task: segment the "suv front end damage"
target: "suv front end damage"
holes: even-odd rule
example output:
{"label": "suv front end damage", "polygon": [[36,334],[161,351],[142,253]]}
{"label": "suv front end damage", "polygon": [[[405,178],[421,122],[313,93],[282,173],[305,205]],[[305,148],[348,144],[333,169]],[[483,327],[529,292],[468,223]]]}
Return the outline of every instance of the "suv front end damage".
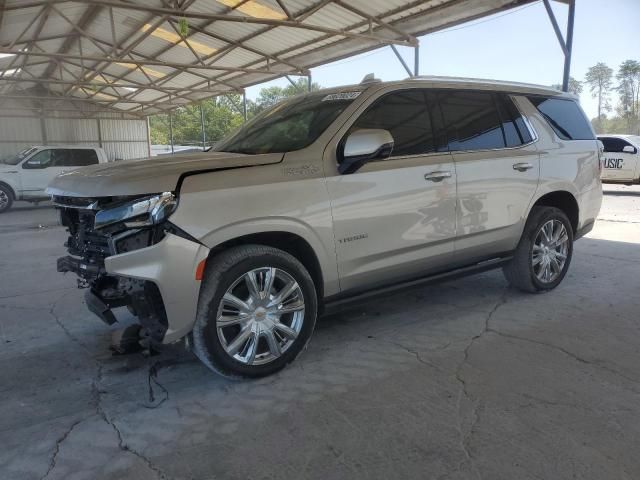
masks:
{"label": "suv front end damage", "polygon": [[54,195],[53,200],[60,213],[61,223],[68,229],[69,237],[66,243],[69,255],[58,258],[57,271],[75,273],[78,277],[78,287],[87,288],[85,299],[88,309],[109,325],[117,321],[112,309],[126,306],[138,319],[141,327],[140,334],[143,345],[151,345],[176,341],[190,331],[195,320],[200,284],[196,274],[199,264],[207,258],[209,249],[169,222],[168,218],[178,204],[172,193],[163,193],[154,195],[119,197],[84,198]]}

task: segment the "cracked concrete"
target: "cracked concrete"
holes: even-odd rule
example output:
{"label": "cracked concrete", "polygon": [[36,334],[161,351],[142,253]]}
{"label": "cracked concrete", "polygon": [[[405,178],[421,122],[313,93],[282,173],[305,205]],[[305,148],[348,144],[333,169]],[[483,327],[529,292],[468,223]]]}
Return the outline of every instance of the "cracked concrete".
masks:
{"label": "cracked concrete", "polygon": [[[108,350],[110,329],[88,313],[73,277],[55,273],[55,259],[62,254],[63,230],[55,227],[50,207],[18,209],[0,217],[0,266],[4,280],[0,284],[0,478],[4,480],[309,478],[565,479],[640,478],[640,387],[640,333],[637,265],[640,261],[640,187],[607,187],[601,218],[592,234],[577,243],[571,270],[558,290],[542,295],[528,295],[509,289],[498,271],[375,299],[320,320],[308,350],[289,368],[275,376],[251,382],[229,381],[214,375],[179,346],[171,346],[156,357],[112,356]],[[149,383],[155,390],[155,402],[149,402]],[[120,318],[125,325],[133,319],[121,311]]]}

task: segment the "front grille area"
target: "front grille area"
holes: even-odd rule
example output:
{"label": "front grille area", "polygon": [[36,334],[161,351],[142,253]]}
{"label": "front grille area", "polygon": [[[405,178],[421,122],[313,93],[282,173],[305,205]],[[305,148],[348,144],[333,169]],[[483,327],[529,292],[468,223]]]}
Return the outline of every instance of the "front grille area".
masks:
{"label": "front grille area", "polygon": [[85,262],[90,265],[100,268],[104,268],[104,258],[112,254],[109,244],[109,236],[103,233],[95,231],[93,226],[95,213],[94,211],[63,208],[61,211],[62,223],[68,228],[70,235],[65,245],[71,255],[79,257]]}

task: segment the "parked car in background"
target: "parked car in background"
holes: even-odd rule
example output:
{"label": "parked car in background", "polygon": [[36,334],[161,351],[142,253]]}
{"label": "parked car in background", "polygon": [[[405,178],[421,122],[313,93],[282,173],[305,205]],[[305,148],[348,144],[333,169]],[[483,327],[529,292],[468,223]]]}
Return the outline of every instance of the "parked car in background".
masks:
{"label": "parked car in background", "polygon": [[612,134],[608,135],[599,135],[598,138],[602,143],[604,147],[602,162],[602,170],[601,177],[603,182],[607,183],[640,184],[640,136],[632,135],[623,135]]}
{"label": "parked car in background", "polygon": [[351,299],[409,287],[424,282],[501,267],[512,286],[531,293],[548,291],[562,283],[571,262],[574,240],[591,231],[601,205],[600,148],[590,124],[574,96],[539,86],[503,82],[430,77],[385,83],[372,81],[293,97],[254,117],[210,152],[86,168],[57,177],[48,189],[69,232],[67,255],[58,259],[57,270],[77,274],[88,308],[109,325],[117,321],[112,309],[127,307],[140,319],[140,341],[147,345],[171,343],[186,337],[198,357],[210,368],[228,376],[258,377],[270,374],[289,364],[306,346],[321,310]]}
{"label": "parked car in background", "polygon": [[58,174],[70,171],[81,167],[108,162],[105,151],[101,148],[85,146],[32,146],[15,155],[0,161],[0,213],[7,211],[15,200],[22,200],[36,202],[49,199],[45,191],[46,187]]}

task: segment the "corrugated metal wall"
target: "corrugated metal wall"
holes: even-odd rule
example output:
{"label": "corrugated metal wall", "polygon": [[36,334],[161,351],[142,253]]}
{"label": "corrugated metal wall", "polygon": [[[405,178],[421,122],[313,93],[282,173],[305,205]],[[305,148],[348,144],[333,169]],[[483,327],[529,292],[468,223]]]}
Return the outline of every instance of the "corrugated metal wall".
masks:
{"label": "corrugated metal wall", "polygon": [[[0,158],[12,155],[32,145],[61,145],[65,144],[78,145],[102,146],[110,160],[120,160],[149,157],[149,150],[146,119],[134,118],[107,118],[119,116],[118,114],[100,113],[100,118],[81,118],[70,110],[47,112],[46,118],[35,117],[31,108],[20,112],[20,106],[16,105],[1,111],[0,122]],[[84,114],[92,115],[91,110],[84,107]]]}

